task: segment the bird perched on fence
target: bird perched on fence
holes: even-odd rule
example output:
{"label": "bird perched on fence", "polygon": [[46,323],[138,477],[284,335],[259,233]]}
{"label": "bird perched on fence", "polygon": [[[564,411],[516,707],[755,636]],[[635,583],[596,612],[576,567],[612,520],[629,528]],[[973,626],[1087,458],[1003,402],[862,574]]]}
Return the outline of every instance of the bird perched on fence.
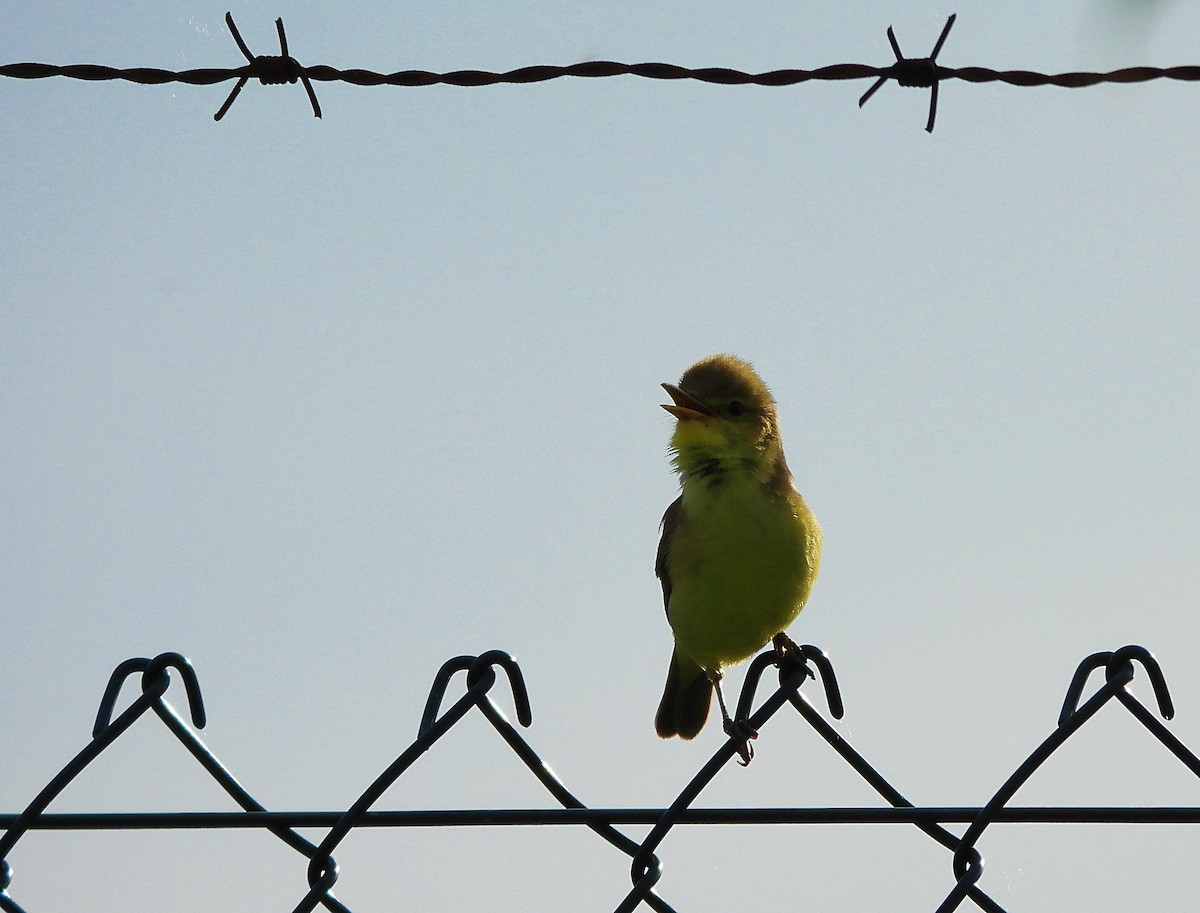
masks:
{"label": "bird perched on fence", "polygon": [[713,355],[687,368],[677,385],[662,384],[674,403],[662,406],[678,420],[671,441],[674,467],[680,476],[682,493],[666,510],[655,564],[675,645],[655,725],[659,737],[694,738],[706,722],[715,688],[726,732],[738,741],[737,749],[744,765],[754,756],[749,741],[758,735],[744,720],[731,721],[720,687],[723,667],[744,661],[774,639],[777,652],[800,651],[783,633],[805,605],[818,572],[822,535],[819,525],[795,486],[784,455],[773,395],[749,363],[730,355]]}

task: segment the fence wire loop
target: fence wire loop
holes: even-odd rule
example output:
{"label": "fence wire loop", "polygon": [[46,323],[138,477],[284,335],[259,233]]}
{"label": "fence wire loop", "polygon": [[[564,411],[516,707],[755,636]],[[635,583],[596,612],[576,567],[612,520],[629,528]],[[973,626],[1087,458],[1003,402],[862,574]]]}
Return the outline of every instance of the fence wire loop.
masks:
{"label": "fence wire loop", "polygon": [[281,17],[275,20],[280,46],[280,55],[276,56],[252,54],[239,32],[231,15],[228,11],[225,16],[226,23],[237,46],[248,62],[226,100],[214,116],[215,121],[221,121],[250,78],[257,78],[262,85],[277,85],[302,81],[316,118],[322,118],[321,110],[305,68],[300,65],[297,60],[289,55],[286,35]]}
{"label": "fence wire loop", "polygon": [[1078,709],[1084,686],[1094,671],[1103,668],[1107,682],[1121,682],[1122,687],[1133,679],[1134,672],[1132,664],[1135,660],[1144,668],[1150,680],[1161,717],[1170,721],[1174,715],[1174,707],[1165,678],[1158,662],[1150,651],[1141,646],[1129,645],[1114,651],[1104,651],[1091,654],[1079,664],[1069,685],[1058,721],[1061,727]]}
{"label": "fence wire loop", "polygon": [[835,672],[827,655],[820,648],[810,644],[799,646],[801,656],[789,651],[782,654],[782,659],[777,651],[770,649],[756,656],[747,669],[740,694],[735,715],[736,719],[745,719],[749,717],[763,675],[768,668],[774,666],[778,668],[779,688],[795,692],[809,678],[815,679],[819,677],[808,664],[810,660],[815,666],[822,684],[827,705],[833,718],[840,719],[844,716],[844,707]]}
{"label": "fence wire loop", "polygon": [[183,679],[193,724],[200,730],[206,726],[207,720],[198,679],[189,661],[178,652],[167,652],[159,655],[152,659],[142,657],[129,659],[118,665],[112,674],[101,700],[92,733],[95,738],[110,725],[117,700],[124,683],[129,677],[138,672],[142,673],[141,687],[144,694],[158,698],[164,694],[169,684],[168,668],[175,668]]}
{"label": "fence wire loop", "polygon": [[1143,647],[1135,645],[1128,645],[1114,652],[1107,665],[1106,674],[1111,678],[1116,668],[1128,662],[1136,661],[1141,664],[1149,677],[1161,717],[1168,721],[1174,718],[1174,708],[1167,684],[1159,663],[1152,653]]}
{"label": "fence wire loop", "polygon": [[514,658],[504,651],[493,650],[484,653],[474,659],[467,671],[467,683],[470,688],[485,675],[490,676],[489,687],[495,680],[495,669],[498,665],[505,672],[513,697],[518,720],[523,727],[529,727],[532,723],[532,713],[524,677]]}
{"label": "fence wire loop", "polygon": [[887,36],[895,57],[895,63],[860,97],[859,104],[860,108],[879,90],[888,79],[895,79],[899,85],[906,87],[931,88],[931,93],[928,119],[925,130],[932,134],[936,118],[939,85],[942,75],[936,60],[958,15],[951,13],[929,57],[925,58],[905,58],[891,26],[887,30]]}
{"label": "fence wire loop", "polygon": [[[844,717],[844,707],[835,671],[827,654],[817,646],[810,644],[804,644],[801,648],[806,659],[812,661],[815,665],[824,690],[827,706],[832,717],[839,720]],[[780,682],[783,683],[785,671],[781,666],[780,671]]]}
{"label": "fence wire loop", "polygon": [[[953,853],[952,860],[952,870],[957,881],[949,896],[954,899],[954,908],[976,887],[982,876],[985,865],[984,859],[976,847],[965,843],[960,843]],[[939,913],[943,909],[939,906]],[[942,906],[946,905],[945,901]]]}
{"label": "fence wire loop", "polygon": [[315,897],[328,896],[339,876],[340,872],[339,867],[332,855],[326,854],[322,855],[314,855],[305,871],[308,881],[311,895]]}
{"label": "fence wire loop", "polygon": [[484,700],[496,680],[495,666],[500,666],[504,670],[512,691],[517,717],[522,726],[529,727],[532,723],[532,712],[523,675],[515,660],[507,652],[493,649],[478,656],[462,655],[445,662],[436,675],[430,690],[418,729],[418,737],[426,734],[438,720],[448,684],[455,674],[466,670],[469,693],[477,694],[477,702]]}
{"label": "fence wire loop", "polygon": [[813,662],[820,677],[830,716],[839,721],[845,713],[838,682],[828,655],[819,647],[806,643],[799,648],[800,655],[788,651],[781,656],[776,650],[767,650],[755,657],[746,672],[738,698],[737,719],[743,720],[750,716],[750,709],[754,703],[763,674],[771,665],[779,668],[779,688],[795,693],[808,679],[816,679],[817,675],[807,663]]}

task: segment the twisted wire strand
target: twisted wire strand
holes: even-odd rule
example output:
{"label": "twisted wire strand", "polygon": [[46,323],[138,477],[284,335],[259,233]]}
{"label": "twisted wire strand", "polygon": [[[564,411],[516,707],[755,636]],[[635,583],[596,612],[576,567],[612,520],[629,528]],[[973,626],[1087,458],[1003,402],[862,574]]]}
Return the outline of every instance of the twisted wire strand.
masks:
{"label": "twisted wire strand", "polygon": [[726,67],[690,68],[662,62],[626,63],[598,59],[565,66],[535,65],[499,72],[477,69],[457,70],[443,73],[414,69],[383,73],[361,68],[342,69],[326,65],[303,66],[290,54],[282,20],[276,20],[280,46],[280,55],[254,55],[243,40],[230,14],[226,14],[226,25],[247,63],[238,68],[201,68],[176,71],[149,67],[119,68],[94,64],[61,65],[27,62],[0,65],[0,76],[19,79],[42,79],[56,76],[87,81],[122,80],[144,85],[172,83],[211,85],[236,79],[237,83],[213,119],[221,120],[250,78],[264,84],[303,83],[315,117],[323,116],[311,82],[340,82],[358,86],[419,87],[437,85],[476,87],[502,84],[523,85],[568,77],[601,78],[628,76],[660,80],[690,80],[719,85],[791,86],[812,81],[876,80],[860,100],[860,107],[890,78],[903,86],[931,89],[930,108],[926,130],[932,132],[936,115],[939,83],[953,79],[973,83],[999,82],[1018,87],[1048,86],[1082,88],[1105,84],[1135,84],[1161,79],[1189,82],[1200,81],[1200,66],[1134,66],[1103,72],[1069,72],[1050,74],[1027,70],[999,70],[983,67],[944,67],[935,61],[957,17],[950,15],[929,58],[905,58],[890,26],[886,32],[896,60],[886,66],[845,63],[810,69],[780,69],[754,73]]}
{"label": "twisted wire strand", "polygon": [[[755,73],[722,67],[692,68],[653,62],[630,64],[611,61],[591,61],[565,66],[545,65],[529,66],[503,72],[469,69],[441,73],[415,69],[384,73],[358,68],[342,69],[325,65],[301,67],[312,81],[345,83],[360,86],[420,87],[435,85],[466,87],[544,82],[564,77],[602,78],[627,75],[658,80],[690,80],[722,85],[790,86],[812,81],[842,81],[891,76],[894,65],[838,64],[811,69],[781,69]],[[1078,89],[1103,84],[1132,84],[1164,79],[1188,82],[1200,81],[1200,65],[1163,67],[1135,66],[1104,72],[1067,72],[1050,74],[1026,70],[999,70],[983,67],[947,67],[939,65],[936,70],[938,80],[956,79],[972,83],[998,82],[1021,87],[1053,86]],[[0,76],[21,79],[41,79],[57,76],[86,81],[122,80],[145,85],[176,83],[201,86],[212,85],[246,76],[255,77],[249,66],[234,68],[203,68],[174,71],[156,68],[120,68],[91,64],[59,65],[27,62],[0,65]]]}

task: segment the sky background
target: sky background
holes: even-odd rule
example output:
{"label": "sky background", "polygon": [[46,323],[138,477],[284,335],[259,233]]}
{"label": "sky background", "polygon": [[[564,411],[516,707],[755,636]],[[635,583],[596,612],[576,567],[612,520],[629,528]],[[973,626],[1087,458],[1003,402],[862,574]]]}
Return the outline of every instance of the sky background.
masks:
{"label": "sky background", "polygon": [[[0,301],[0,615],[4,640],[0,812],[17,813],[86,742],[109,672],[125,658],[179,650],[195,665],[210,716],[204,741],[268,809],[343,810],[411,742],[438,666],[457,654],[507,649],[524,669],[534,712],[529,741],[588,806],[665,807],[722,742],[716,725],[692,743],[658,741],[651,726],[672,646],[652,568],[661,512],[676,494],[661,387],[698,358],[723,350],[751,359],[777,395],[790,467],[826,533],[822,574],[792,636],[827,650],[847,703],[838,730],[916,805],[982,805],[1053,727],[1074,667],[1087,654],[1137,642],[1156,652],[1177,702],[1173,733],[1200,748],[1198,395],[1200,87],[1168,82],[1074,90],[944,83],[935,134],[923,132],[929,93],[887,85],[860,111],[866,81],[763,88],[619,78],[480,88],[315,86],[326,116],[315,121],[302,88],[249,85],[221,124],[211,120],[230,88],[2,79]],[[951,11],[960,15],[939,62],[1048,71],[1197,63],[1198,7],[1176,0],[980,3],[477,2],[324,4],[280,1],[231,8],[252,51],[276,53],[275,16],[301,63],[392,70],[504,69],[598,59],[762,70],[890,61],[889,23],[907,54],[926,55]],[[953,885],[950,854],[910,826],[680,827],[663,843],[660,894],[680,912],[788,903],[829,911],[934,910]],[[628,891],[628,859],[582,828],[354,831],[338,849],[338,897],[353,910],[613,910]],[[291,910],[306,891],[305,859],[265,832],[31,832],[12,851],[12,897],[27,910]],[[1010,910],[1183,909],[1198,893],[1195,826],[995,826],[983,836],[984,890]],[[123,5],[0,6],[0,60],[192,68],[242,65],[218,5],[134,2]],[[1113,704],[1035,775],[1013,804],[1200,805],[1200,783]],[[145,717],[63,793],[51,811],[231,810],[236,808],[156,720]],[[790,710],[764,728],[752,766],[723,770],[697,806],[878,806],[884,803]],[[554,804],[476,713],[455,728],[383,797],[377,809],[549,807]]]}

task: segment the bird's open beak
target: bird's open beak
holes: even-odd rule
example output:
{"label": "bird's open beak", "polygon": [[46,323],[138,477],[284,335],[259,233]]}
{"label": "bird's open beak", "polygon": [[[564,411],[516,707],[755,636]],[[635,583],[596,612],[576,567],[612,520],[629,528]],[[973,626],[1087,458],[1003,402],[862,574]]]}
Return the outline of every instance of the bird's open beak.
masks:
{"label": "bird's open beak", "polygon": [[662,386],[674,401],[673,405],[662,404],[662,407],[681,421],[692,420],[699,420],[718,417],[718,413],[707,405],[676,386],[665,382]]}

